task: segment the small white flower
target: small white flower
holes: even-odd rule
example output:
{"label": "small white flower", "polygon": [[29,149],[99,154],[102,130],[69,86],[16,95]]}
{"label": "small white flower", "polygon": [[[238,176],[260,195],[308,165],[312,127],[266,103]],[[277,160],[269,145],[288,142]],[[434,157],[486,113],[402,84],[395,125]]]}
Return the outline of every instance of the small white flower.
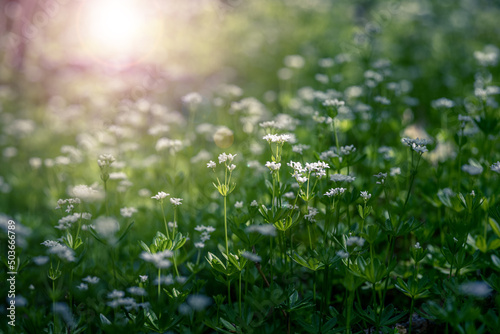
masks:
{"label": "small white flower", "polygon": [[393,176],[400,175],[401,173],[401,168],[399,167],[391,167],[390,170],[390,175]]}
{"label": "small white flower", "polygon": [[467,172],[468,174],[473,176],[481,174],[483,171],[483,167],[480,165],[476,163],[471,162],[471,160],[469,160],[469,163],[471,164],[466,164],[462,166],[462,171]]}
{"label": "small white flower", "polygon": [[261,225],[251,225],[245,230],[248,232],[256,232],[266,236],[276,236],[276,229],[274,225],[270,224],[265,224]]}
{"label": "small white flower", "polygon": [[349,183],[353,182],[356,178],[348,175],[338,174],[334,174],[330,176],[330,179],[335,182],[345,182]]}
{"label": "small white flower", "polygon": [[144,288],[140,287],[132,286],[134,287],[129,287],[127,290],[130,294],[138,296],[146,296],[147,294],[146,290]]}
{"label": "small white flower", "polygon": [[227,168],[231,173],[236,167],[236,165],[232,164],[229,166],[227,166]]}
{"label": "small white flower", "polygon": [[237,201],[234,206],[235,206],[235,208],[239,209],[243,208],[243,203],[244,205],[243,201]]}
{"label": "small white flower", "polygon": [[207,162],[207,168],[212,168],[212,169],[216,167],[216,163],[210,160],[208,164]]}
{"label": "small white flower", "polygon": [[108,293],[107,297],[110,299],[114,299],[123,298],[125,295],[126,294],[122,291],[118,290],[114,290],[110,293]]}
{"label": "small white flower", "polygon": [[443,97],[436,100],[433,100],[431,103],[432,107],[436,109],[441,108],[451,109],[455,105],[453,101]]}
{"label": "small white flower", "polygon": [[98,277],[92,276],[88,276],[82,279],[82,281],[84,281],[90,284],[97,284],[100,280],[100,278]]}
{"label": "small white flower", "polygon": [[182,204],[182,200],[184,199],[178,198],[170,198],[171,205],[172,203],[174,206],[178,206]]}
{"label": "small white flower", "polygon": [[475,282],[467,282],[460,285],[460,290],[462,294],[468,295],[480,298],[484,298],[486,297],[491,293],[492,289],[486,282],[481,281],[477,281]]}
{"label": "small white flower", "polygon": [[258,206],[258,202],[255,200],[253,200],[250,204],[251,207],[257,207]]}
{"label": "small white flower", "polygon": [[421,249],[422,248],[419,242],[417,242],[414,247],[416,248],[414,249]]}
{"label": "small white flower", "polygon": [[171,194],[168,194],[162,191],[161,191],[157,193],[157,195],[150,197],[153,199],[159,200],[159,201],[165,198]]}
{"label": "small white flower", "polygon": [[84,291],[88,290],[88,285],[84,283],[81,283],[81,284],[77,286],[77,290],[78,289],[82,291]]}
{"label": "small white flower", "polygon": [[355,236],[350,236],[352,237],[347,238],[346,243],[347,246],[351,246],[355,245],[361,247],[363,247],[365,241],[363,238]]}
{"label": "small white flower", "polygon": [[345,102],[337,99],[328,99],[323,102],[323,106],[327,107],[331,107],[338,108],[345,105]]}
{"label": "small white flower", "polygon": [[146,282],[148,279],[148,275],[139,275],[139,278],[142,283]]}
{"label": "small white flower", "polygon": [[341,259],[345,259],[349,257],[349,253],[343,250],[340,250],[336,252],[336,255],[340,257]]}
{"label": "small white flower", "polygon": [[304,218],[310,222],[314,222],[316,221],[315,216],[318,214],[319,210],[313,207],[308,207],[308,214],[303,216],[305,217]]}
{"label": "small white flower", "polygon": [[368,201],[371,197],[372,195],[367,192],[369,191],[362,191],[361,190],[360,195],[364,200],[364,201]]}
{"label": "small white flower", "polygon": [[133,207],[125,207],[120,209],[120,214],[124,217],[130,217],[135,213],[137,212],[137,209]]}
{"label": "small white flower", "polygon": [[271,172],[278,171],[280,169],[281,165],[281,163],[271,162],[267,161],[265,165],[265,167],[269,168]]}
{"label": "small white flower", "polygon": [[338,188],[331,188],[325,195],[329,197],[337,196],[341,195],[345,192],[346,188],[342,188],[340,187]]}
{"label": "small white flower", "polygon": [[262,261],[262,259],[259,255],[246,251],[245,251],[240,255],[245,258],[253,262],[254,262],[258,263]]}
{"label": "small white flower", "polygon": [[208,307],[212,302],[211,298],[207,296],[201,295],[189,295],[187,299],[187,304],[195,311],[202,311]]}
{"label": "small white flower", "polygon": [[491,168],[492,171],[500,174],[500,161],[495,162],[497,163],[492,164],[490,168]]}
{"label": "small white flower", "polygon": [[200,249],[205,247],[205,246],[204,242],[198,242],[194,244],[195,248],[200,248]]}

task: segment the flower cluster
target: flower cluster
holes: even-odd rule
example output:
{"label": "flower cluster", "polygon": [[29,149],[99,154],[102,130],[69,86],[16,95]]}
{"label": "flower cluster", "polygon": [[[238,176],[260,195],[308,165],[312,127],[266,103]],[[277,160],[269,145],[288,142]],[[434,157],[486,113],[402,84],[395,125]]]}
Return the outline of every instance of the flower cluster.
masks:
{"label": "flower cluster", "polygon": [[337,188],[332,188],[323,195],[330,197],[333,197],[343,195],[346,190],[346,188],[339,187]]}
{"label": "flower cluster", "polygon": [[431,141],[426,139],[420,139],[418,138],[414,139],[406,138],[402,138],[401,142],[406,145],[413,149],[416,153],[422,154],[428,151],[427,147],[425,146],[431,143]]}
{"label": "flower cluster", "polygon": [[292,138],[293,137],[289,134],[283,134],[279,135],[273,134],[268,134],[263,137],[264,141],[265,140],[269,143],[275,143],[282,144],[286,142],[290,142]]}

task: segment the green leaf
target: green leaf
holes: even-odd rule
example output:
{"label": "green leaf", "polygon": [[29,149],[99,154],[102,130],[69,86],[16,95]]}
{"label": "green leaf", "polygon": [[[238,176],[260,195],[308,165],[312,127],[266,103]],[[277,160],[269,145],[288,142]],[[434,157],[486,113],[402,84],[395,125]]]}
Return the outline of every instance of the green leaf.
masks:
{"label": "green leaf", "polygon": [[488,246],[486,242],[486,241],[482,235],[478,235],[476,238],[475,243],[476,247],[483,253],[486,253],[488,250]]}
{"label": "green leaf", "polygon": [[228,329],[232,331],[236,331],[236,327],[224,319],[222,318],[220,318],[221,323]]}
{"label": "green leaf", "polygon": [[141,240],[140,239],[139,243],[143,250],[151,254],[152,253],[149,247]]}
{"label": "green leaf", "polygon": [[120,242],[128,233],[134,224],[134,222],[131,222],[127,227],[123,233],[119,238],[117,242]]}
{"label": "green leaf", "polygon": [[489,219],[489,223],[492,229],[496,235],[500,238],[500,226],[496,220],[494,218],[490,217]]}
{"label": "green leaf", "polygon": [[497,270],[500,270],[500,258],[498,257],[494,254],[492,254],[491,257],[492,262],[494,266],[495,266]]}

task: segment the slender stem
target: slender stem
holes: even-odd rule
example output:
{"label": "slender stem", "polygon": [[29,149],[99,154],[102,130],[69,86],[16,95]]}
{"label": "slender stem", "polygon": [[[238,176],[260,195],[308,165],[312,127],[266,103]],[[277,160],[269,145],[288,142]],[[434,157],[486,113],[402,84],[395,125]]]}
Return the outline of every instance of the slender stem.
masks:
{"label": "slender stem", "polygon": [[242,285],[242,273],[240,270],[239,277],[239,296],[238,304],[240,317],[242,317],[242,297],[241,299],[242,291],[241,287]]}
{"label": "slender stem", "polygon": [[[228,238],[227,217],[227,196],[224,196],[224,217],[225,237],[226,257],[226,269],[230,268],[229,267],[229,259]],[[230,285],[229,274],[227,277],[227,286],[228,300],[229,304],[231,302],[230,291]]]}
{"label": "slender stem", "polygon": [[160,302],[161,286],[161,270],[162,269],[158,268],[158,303]]}
{"label": "slender stem", "polygon": [[55,288],[55,281],[56,280],[52,279],[52,288],[53,292],[52,297],[53,295],[53,309],[52,311],[53,315],[54,329],[54,333],[57,333],[56,324],[56,320],[55,305],[56,301]]}
{"label": "slender stem", "polygon": [[414,303],[414,299],[412,296],[411,300],[410,311],[409,328],[409,334],[413,333],[412,332],[413,313]]}
{"label": "slender stem", "polygon": [[163,217],[166,233],[167,239],[170,239],[169,235],[168,226],[165,215],[163,207],[163,200],[160,200],[160,204]]}
{"label": "slender stem", "polygon": [[104,185],[105,199],[106,215],[107,216],[109,217],[109,213],[108,196],[107,185],[107,181],[104,181]]}
{"label": "slender stem", "polygon": [[353,291],[349,291],[348,293],[347,304],[348,304],[347,308],[346,327],[346,333],[349,334],[351,333],[351,328],[350,324],[351,316],[354,300],[354,293]]}

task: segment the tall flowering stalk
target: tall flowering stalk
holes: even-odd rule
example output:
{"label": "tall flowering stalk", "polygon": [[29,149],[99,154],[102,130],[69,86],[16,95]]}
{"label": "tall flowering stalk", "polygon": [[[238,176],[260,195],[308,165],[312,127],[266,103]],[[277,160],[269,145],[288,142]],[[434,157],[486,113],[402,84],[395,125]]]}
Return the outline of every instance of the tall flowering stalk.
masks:
{"label": "tall flowering stalk", "polygon": [[100,169],[100,177],[104,184],[105,199],[106,215],[107,216],[109,216],[109,204],[107,188],[107,182],[109,179],[109,172],[111,164],[116,160],[111,154],[101,154],[98,159],[98,165]]}
{"label": "tall flowering stalk", "polygon": [[[219,164],[224,164],[224,181],[222,184],[218,176],[216,176],[217,184],[213,183],[214,186],[223,197],[224,209],[224,219],[225,237],[226,259],[226,269],[230,268],[229,267],[229,254],[228,239],[227,216],[227,197],[230,193],[234,191],[236,184],[231,182],[232,173],[236,167],[232,162],[236,155],[221,153],[218,158]],[[211,168],[215,174],[216,163],[210,160],[207,164],[207,168]],[[228,278],[228,300],[230,300],[230,282]]]}

